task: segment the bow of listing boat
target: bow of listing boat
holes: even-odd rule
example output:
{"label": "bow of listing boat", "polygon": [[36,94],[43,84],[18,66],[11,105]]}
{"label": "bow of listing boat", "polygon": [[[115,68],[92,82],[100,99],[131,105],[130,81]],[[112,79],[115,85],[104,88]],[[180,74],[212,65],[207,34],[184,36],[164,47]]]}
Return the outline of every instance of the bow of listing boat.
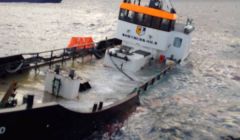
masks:
{"label": "bow of listing boat", "polygon": [[30,109],[25,108],[25,106],[14,108],[0,110],[0,120],[6,120],[0,122],[0,139],[12,139],[17,137],[29,139],[34,139],[38,138],[45,139],[81,139],[95,131],[102,129],[108,124],[116,122],[123,122],[130,113],[134,111],[139,104],[139,98],[138,94],[134,93],[129,95],[125,98],[108,106],[106,106],[99,110],[88,112],[78,112],[67,109],[56,103],[48,103],[34,106]]}

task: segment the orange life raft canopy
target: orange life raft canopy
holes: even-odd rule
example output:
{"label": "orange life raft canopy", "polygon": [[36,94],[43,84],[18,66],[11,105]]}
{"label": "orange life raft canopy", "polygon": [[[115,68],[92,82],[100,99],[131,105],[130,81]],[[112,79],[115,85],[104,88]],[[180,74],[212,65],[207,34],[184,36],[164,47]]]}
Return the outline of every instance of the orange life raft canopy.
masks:
{"label": "orange life raft canopy", "polygon": [[72,48],[76,47],[78,49],[86,49],[93,48],[94,46],[94,42],[92,37],[72,37],[70,42],[67,48]]}

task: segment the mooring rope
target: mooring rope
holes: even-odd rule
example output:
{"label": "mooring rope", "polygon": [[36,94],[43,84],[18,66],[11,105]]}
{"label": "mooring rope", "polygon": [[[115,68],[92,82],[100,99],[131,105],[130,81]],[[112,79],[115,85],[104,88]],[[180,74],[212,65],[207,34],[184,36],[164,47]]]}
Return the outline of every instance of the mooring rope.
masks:
{"label": "mooring rope", "polygon": [[111,61],[116,68],[123,74],[132,81],[137,81],[133,79],[133,78],[123,71],[123,69],[119,68],[115,62],[113,61],[112,56],[109,55]]}

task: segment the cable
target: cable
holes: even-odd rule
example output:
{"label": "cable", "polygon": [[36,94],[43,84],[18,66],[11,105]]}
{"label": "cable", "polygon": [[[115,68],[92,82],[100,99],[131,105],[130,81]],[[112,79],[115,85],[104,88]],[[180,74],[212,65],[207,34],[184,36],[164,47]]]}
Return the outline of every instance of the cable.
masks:
{"label": "cable", "polygon": [[112,56],[109,55],[111,61],[118,70],[122,73],[128,78],[132,81],[136,81],[126,73],[120,68],[119,68],[115,62],[113,61]]}
{"label": "cable", "polygon": [[5,67],[6,72],[10,73],[11,74],[15,73],[21,69],[24,63],[22,62],[14,69],[9,68],[12,66],[10,65],[7,66],[9,67]]}
{"label": "cable", "polygon": [[171,0],[169,0],[169,2],[173,10],[174,9],[175,10],[174,6],[173,5]]}

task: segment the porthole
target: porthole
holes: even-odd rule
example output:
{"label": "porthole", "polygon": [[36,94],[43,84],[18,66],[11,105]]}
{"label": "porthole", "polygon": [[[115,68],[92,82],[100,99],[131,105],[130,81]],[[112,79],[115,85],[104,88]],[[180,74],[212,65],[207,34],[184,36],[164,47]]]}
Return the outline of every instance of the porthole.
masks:
{"label": "porthole", "polygon": [[174,40],[173,46],[179,48],[181,47],[182,43],[182,38],[176,37]]}

